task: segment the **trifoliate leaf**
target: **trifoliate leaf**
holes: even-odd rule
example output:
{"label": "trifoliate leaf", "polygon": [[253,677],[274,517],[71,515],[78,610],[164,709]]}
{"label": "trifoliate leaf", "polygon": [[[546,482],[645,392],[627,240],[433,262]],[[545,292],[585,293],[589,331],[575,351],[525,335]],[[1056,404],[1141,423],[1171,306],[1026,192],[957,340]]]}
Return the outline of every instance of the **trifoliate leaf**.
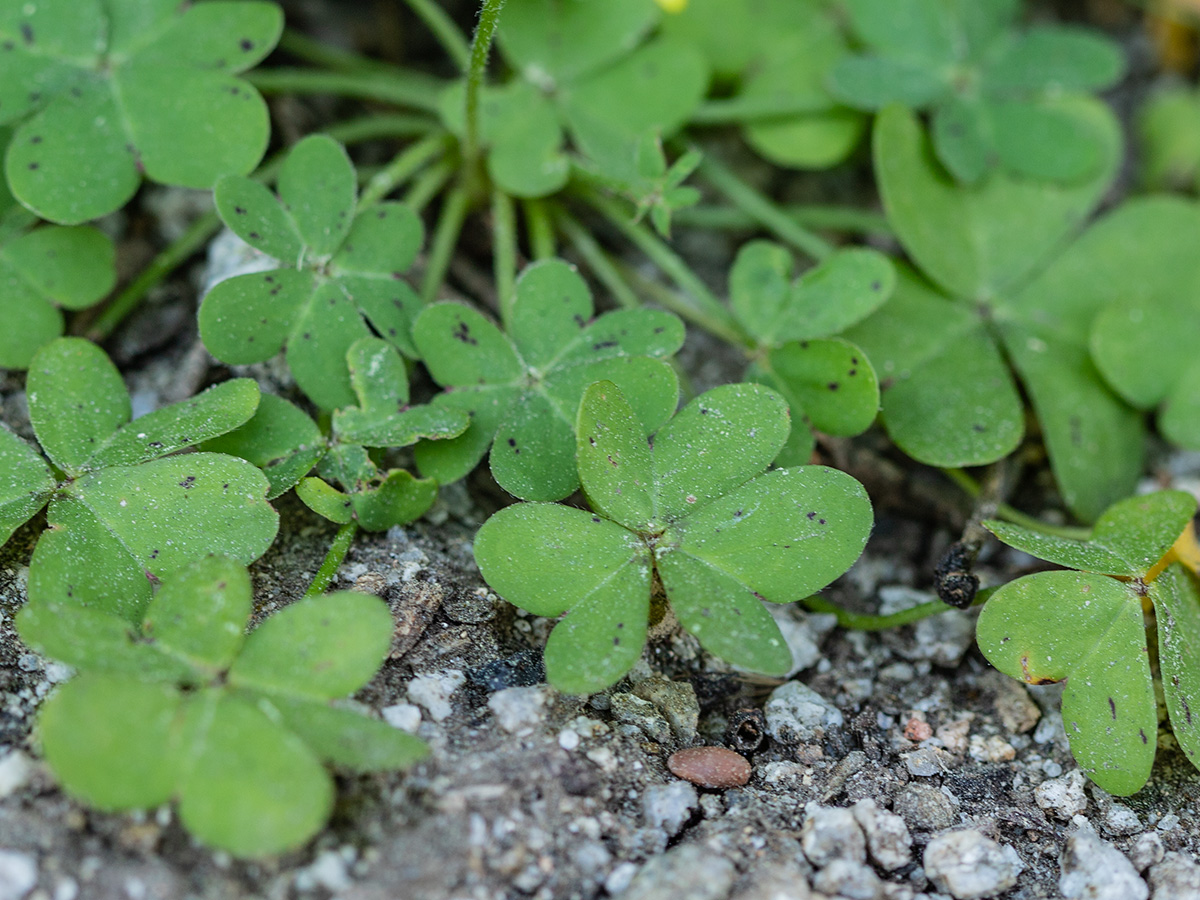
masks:
{"label": "trifoliate leaf", "polygon": [[213,556],[176,571],[163,585],[148,608],[143,625],[144,632],[163,650],[198,668],[218,672],[231,664],[243,644],[245,624],[252,611],[251,583],[246,568],[229,557]]}

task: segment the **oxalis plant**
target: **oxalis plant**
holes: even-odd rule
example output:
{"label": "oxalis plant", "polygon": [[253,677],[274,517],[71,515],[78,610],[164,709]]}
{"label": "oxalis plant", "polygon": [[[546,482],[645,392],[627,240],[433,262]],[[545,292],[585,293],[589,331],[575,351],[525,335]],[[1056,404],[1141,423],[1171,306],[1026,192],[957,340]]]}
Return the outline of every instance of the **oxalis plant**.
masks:
{"label": "oxalis plant", "polygon": [[784,603],[804,598],[842,574],[860,556],[872,524],[871,506],[862,487],[852,477],[828,467],[806,466],[764,472],[788,440],[790,425],[784,398],[762,385],[738,384],[714,388],[691,401],[664,426],[650,433],[614,383],[603,381],[589,386],[578,409],[576,465],[590,511],[551,503],[520,503],[502,510],[485,523],[475,539],[475,557],[486,580],[504,598],[535,615],[567,616],[553,629],[545,651],[547,677],[558,689],[579,694],[601,690],[621,679],[641,656],[649,627],[671,614],[713,654],[751,671],[781,675],[792,666],[791,652],[762,601]]}

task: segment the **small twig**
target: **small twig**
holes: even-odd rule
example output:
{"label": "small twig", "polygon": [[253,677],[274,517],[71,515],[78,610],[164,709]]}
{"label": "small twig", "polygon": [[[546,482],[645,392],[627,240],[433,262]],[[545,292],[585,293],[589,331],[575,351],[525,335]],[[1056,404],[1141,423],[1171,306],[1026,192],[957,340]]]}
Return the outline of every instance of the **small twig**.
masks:
{"label": "small twig", "polygon": [[322,563],[309,587],[305,593],[304,599],[310,599],[322,595],[332,582],[338,570],[344,561],[350,546],[358,530],[358,524],[355,520],[341,526],[338,530]]}

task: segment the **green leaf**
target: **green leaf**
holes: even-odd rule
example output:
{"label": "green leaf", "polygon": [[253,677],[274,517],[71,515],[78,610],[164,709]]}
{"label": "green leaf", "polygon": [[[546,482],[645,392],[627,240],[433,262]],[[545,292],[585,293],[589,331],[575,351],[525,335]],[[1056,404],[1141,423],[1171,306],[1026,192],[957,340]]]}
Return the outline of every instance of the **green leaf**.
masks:
{"label": "green leaf", "polygon": [[254,414],[260,399],[259,387],[253,379],[239,378],[220,383],[187,400],[159,408],[123,426],[103,443],[88,461],[89,467],[130,465],[163,456],[229,432],[246,423]]}
{"label": "green leaf", "polygon": [[874,140],[875,168],[887,214],[906,250],[929,276],[954,296],[985,301],[1019,285],[1052,257],[1062,243],[1080,225],[1102,197],[1114,175],[1119,157],[1119,134],[1108,108],[1093,101],[1075,98],[1056,104],[1082,133],[1093,135],[1103,149],[1102,163],[1087,180],[1066,185],[1012,179],[997,173],[974,189],[961,188],[935,162],[930,144],[912,112],[894,106],[877,117]]}
{"label": "green leaf", "polygon": [[776,165],[800,169],[825,169],[842,162],[858,145],[866,127],[866,118],[857,112],[841,107],[826,112],[810,114],[791,120],[759,120],[745,127],[745,138],[758,154]]}
{"label": "green leaf", "polygon": [[[282,13],[273,3],[207,3],[192,11],[179,3],[83,2],[66,10],[57,2],[23,7],[0,26],[12,35],[0,60],[0,78],[12,71],[19,101],[5,104],[5,118],[34,114],[20,125],[7,155],[6,168],[15,195],[45,218],[73,224],[111,212],[131,197],[144,174],[157,181],[207,189],[223,174],[247,174],[258,162],[266,148],[269,126],[265,102],[250,85],[231,74],[254,64],[272,49],[282,30]],[[78,20],[78,25],[54,22],[54,17]]]}
{"label": "green leaf", "polygon": [[147,610],[143,626],[144,632],[164,650],[198,668],[210,670],[214,674],[230,666],[242,645],[246,624],[252,612],[252,590],[249,576],[244,566],[227,557],[212,556],[189,565],[168,577]]}
{"label": "green leaf", "polygon": [[931,63],[945,63],[955,60],[959,53],[958,38],[955,27],[958,23],[958,15],[949,14],[945,4],[937,0],[847,0],[846,7],[853,29],[866,45],[872,48],[907,59]]}
{"label": "green leaf", "polygon": [[1006,169],[1014,175],[1059,181],[1075,181],[1089,177],[1102,167],[1104,160],[1104,149],[1094,136],[1079,128],[1078,121],[1069,113],[1051,104],[1011,101],[990,103],[986,112],[992,123],[996,156]]}
{"label": "green leaf", "polygon": [[1150,586],[1150,595],[1155,607],[1158,638],[1158,657],[1166,703],[1175,737],[1181,749],[1194,765],[1200,766],[1200,676],[1194,661],[1200,657],[1200,590],[1195,577],[1177,562],[1169,566]]}
{"label": "green leaf", "polygon": [[1195,184],[1200,161],[1200,109],[1195,92],[1188,88],[1177,86],[1158,90],[1142,103],[1135,118],[1136,132],[1140,152],[1139,166],[1141,184],[1151,189],[1186,189]]}
{"label": "green leaf", "polygon": [[0,427],[0,547],[7,542],[13,532],[42,508],[55,488],[56,482],[49,468],[41,457],[21,439],[4,428]]}
{"label": "green leaf", "polygon": [[654,435],[654,464],[657,518],[667,522],[687,516],[759,474],[774,460],[787,438],[790,428],[785,400],[773,391],[756,384],[729,384],[712,389],[689,402],[670,422]]}
{"label": "green leaf", "polygon": [[847,339],[865,350],[881,382],[882,419],[892,440],[907,454],[927,464],[946,466],[981,465],[1006,456],[1018,446],[1024,430],[1022,402],[1011,377],[984,324],[962,304],[947,299],[904,266],[899,266],[897,288],[891,299],[874,316],[844,334]]}
{"label": "green leaf", "polygon": [[577,463],[580,481],[590,506],[606,517],[633,530],[651,530],[656,511],[653,487],[654,477],[651,447],[643,433],[643,426],[613,382],[601,381],[590,386],[582,396],[577,423]]}
{"label": "green leaf", "polygon": [[293,222],[276,196],[262,183],[243,176],[225,176],[216,183],[214,190],[214,202],[222,221],[242,240],[264,253],[289,265],[299,265],[303,257],[304,246]]}
{"label": "green leaf", "polygon": [[180,726],[181,694],[174,686],[142,683],[132,677],[88,673],[59,688],[40,710],[37,729],[46,762],[67,791],[103,811],[154,807],[170,799],[173,794],[182,759]]}
{"label": "green leaf", "polygon": [[626,567],[645,569],[647,603],[649,595],[649,556],[644,544],[632,533],[613,522],[578,509],[547,503],[519,503],[501,510],[486,521],[475,537],[474,556],[487,583],[509,602],[538,616],[558,616],[578,600],[604,590]]}
{"label": "green leaf", "polygon": [[247,462],[216,454],[196,453],[151,461],[138,466],[100,469],[80,477],[51,502],[48,517],[50,528],[40,539],[31,562],[29,598],[99,606],[133,621],[139,621],[149,599],[150,578],[157,579],[204,555],[221,553],[247,564],[260,557],[272,543],[278,527],[278,515],[265,501],[267,480]]}
{"label": "green leaf", "polygon": [[351,497],[357,519],[361,527],[368,531],[385,531],[394,526],[406,524],[418,518],[430,509],[437,498],[438,486],[434,479],[418,479],[406,470],[396,469],[387,472],[378,486],[352,493]]}
{"label": "green leaf", "polygon": [[444,483],[462,477],[474,466],[494,436],[490,462],[495,479],[506,490],[522,499],[551,500],[565,498],[578,487],[573,429],[582,393],[593,381],[610,380],[618,385],[649,433],[667,420],[677,403],[678,385],[672,369],[658,358],[674,353],[682,343],[683,327],[675,316],[655,310],[626,310],[608,313],[591,322],[593,307],[583,281],[566,263],[556,259],[531,265],[519,277],[510,317],[510,338],[480,314],[457,304],[435,304],[422,313],[414,327],[414,339],[434,379],[451,390],[433,404],[471,412],[472,424],[459,439],[419,445],[416,456],[422,471]]}
{"label": "green leaf", "polygon": [[829,77],[830,90],[838,99],[850,106],[860,109],[874,111],[896,102],[913,108],[925,107],[943,98],[951,90],[946,75],[936,67],[922,60],[906,60],[870,54],[843,57],[831,71]]}
{"label": "green leaf", "polygon": [[1194,386],[1200,378],[1200,363],[1194,363],[1184,371],[1183,376],[1166,399],[1159,414],[1158,425],[1164,437],[1181,447],[1193,450],[1200,450],[1200,394],[1195,391]]}
{"label": "green leaf", "polygon": [[102,233],[92,228],[48,226],[36,229],[0,245],[0,314],[8,326],[0,337],[0,368],[24,368],[29,365],[35,350],[62,333],[62,317],[57,308],[80,309],[90,306],[106,295],[116,282],[113,243]]}
{"label": "green leaf", "polygon": [[44,346],[31,361],[27,384],[30,418],[42,448],[54,463],[69,473],[78,473],[86,468],[93,454],[118,429],[129,421],[131,410],[129,398],[119,372],[100,348],[88,341],[78,338],[61,338]]}
{"label": "green leaf", "polygon": [[931,124],[933,145],[939,162],[960,182],[977,183],[998,161],[999,151],[994,145],[994,122],[987,116],[988,109],[976,98],[966,98],[956,95],[949,97],[934,110]]}
{"label": "green leaf", "polygon": [[310,250],[320,256],[328,256],[341,246],[351,227],[355,207],[357,188],[354,167],[342,146],[326,135],[317,134],[305,138],[292,147],[280,171],[278,189],[280,199],[301,238]]}
{"label": "green leaf", "polygon": [[206,347],[217,359],[235,365],[264,361],[280,351],[288,337],[291,326],[315,288],[312,272],[294,269],[278,269],[266,272],[252,273],[233,277],[215,285],[205,297],[199,311],[200,333]]}
{"label": "green leaf", "polygon": [[658,570],[673,611],[685,629],[694,635],[706,650],[739,667],[764,674],[784,675],[792,666],[791,652],[778,627],[758,596],[741,581],[707,562],[684,553],[669,553],[658,559]]}
{"label": "green leaf", "polygon": [[770,601],[780,603],[803,599],[826,586],[849,568],[860,555],[872,526],[871,505],[861,484],[841,471],[819,466],[804,466],[768,472],[696,509],[667,531],[676,552],[701,560]]}
{"label": "green leaf", "polygon": [[1102,90],[1113,86],[1124,75],[1125,61],[1120,48],[1111,40],[1097,32],[1074,27],[1041,25],[1034,27],[1005,45],[1002,50],[983,67],[982,79],[986,90],[1017,94],[1051,90],[1065,92]]}
{"label": "green leaf", "polygon": [[192,739],[190,764],[180,783],[179,817],[188,830],[206,844],[245,857],[267,856],[298,847],[311,838],[327,820],[333,807],[333,786],[327,773],[305,743],[246,700],[216,690],[192,696],[188,704],[188,734]]}
{"label": "green leaf", "polygon": [[419,739],[387,724],[350,710],[311,701],[272,695],[264,700],[277,712],[286,728],[301,737],[311,750],[328,763],[346,767],[359,772],[373,772],[407,768],[429,755],[429,748]]}
{"label": "green leaf", "polygon": [[296,486],[296,496],[308,507],[319,515],[337,524],[347,524],[353,520],[355,512],[353,499],[350,495],[338,490],[318,477],[305,477]]}
{"label": "green leaf", "polygon": [[1073,572],[1050,572],[1027,576],[1005,585],[988,600],[977,623],[977,641],[987,659],[1004,673],[1031,684],[1065,681],[1061,713],[1073,755],[1085,774],[1106,791],[1123,796],[1135,793],[1148,779],[1155,754],[1157,718],[1140,598],[1131,588],[1105,576]]}
{"label": "green leaf", "polygon": [[512,0],[505,8],[499,32],[500,47],[510,64],[540,87],[551,87],[556,83],[564,84],[598,70],[626,54],[652,26],[658,16],[653,0],[610,0],[604,3],[582,2],[559,2],[555,0]]}
{"label": "green leaf", "polygon": [[261,469],[270,483],[267,500],[274,499],[289,490],[320,461],[327,449],[326,439],[313,420],[292,404],[277,396],[263,394],[253,418],[240,427],[200,445],[200,449],[240,457]]}
{"label": "green leaf", "polygon": [[459,436],[467,427],[470,420],[457,410],[431,406],[409,407],[408,380],[404,362],[393,346],[380,339],[363,337],[349,348],[347,359],[351,381],[360,406],[336,410],[333,415],[333,429],[341,441],[373,447],[401,447],[413,444],[420,438],[443,438]]}
{"label": "green leaf", "polygon": [[1197,502],[1193,496],[1183,491],[1159,491],[1150,494],[1128,498],[1112,505],[1098,518],[1088,541],[1075,541],[995,520],[986,521],[985,526],[1007,544],[1046,560],[1092,573],[1133,578],[1143,578],[1170,549],[1196,512]]}
{"label": "green leaf", "polygon": [[840,250],[790,284],[794,264],[790,252],[775,244],[755,240],[740,249],[730,276],[730,302],[735,315],[760,343],[772,345],[831,336],[864,319],[888,299],[895,285],[895,273],[891,262],[877,251],[866,249]]}
{"label": "green leaf", "polygon": [[321,700],[338,698],[357,691],[374,676],[390,648],[393,628],[392,617],[386,605],[379,598],[363,593],[339,592],[296,601],[265,620],[249,637],[229,673],[230,683],[240,687],[297,697]]}

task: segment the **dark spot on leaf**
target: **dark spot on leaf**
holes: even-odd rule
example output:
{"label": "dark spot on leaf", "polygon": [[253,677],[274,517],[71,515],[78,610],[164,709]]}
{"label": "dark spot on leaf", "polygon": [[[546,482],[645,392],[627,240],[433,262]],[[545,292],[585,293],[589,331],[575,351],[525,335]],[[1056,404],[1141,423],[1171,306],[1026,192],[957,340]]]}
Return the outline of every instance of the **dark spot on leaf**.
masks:
{"label": "dark spot on leaf", "polygon": [[665,327],[660,326],[653,329],[652,333],[656,335],[665,332]]}
{"label": "dark spot on leaf", "polygon": [[234,210],[236,215],[244,215],[247,213],[246,209],[240,206],[235,206]]}
{"label": "dark spot on leaf", "polygon": [[839,388],[839,382],[830,382],[826,385],[830,391],[837,391]]}
{"label": "dark spot on leaf", "polygon": [[1148,739],[1145,733],[1144,729],[1139,729],[1139,736],[1143,745],[1148,744]]}
{"label": "dark spot on leaf", "polygon": [[578,314],[573,314],[572,319],[579,328],[585,327],[586,321],[582,315]]}
{"label": "dark spot on leaf", "polygon": [[614,459],[612,455],[608,455],[607,458],[613,467],[618,467],[618,462]]}
{"label": "dark spot on leaf", "polygon": [[519,454],[520,452],[520,448],[518,448],[515,439],[510,437],[507,441],[508,445],[514,450],[514,453]]}
{"label": "dark spot on leaf", "polygon": [[311,340],[311,334],[310,332],[306,332],[301,336],[305,340]]}
{"label": "dark spot on leaf", "polygon": [[711,616],[711,612],[709,608],[702,608],[700,611],[703,617],[707,618]]}
{"label": "dark spot on leaf", "polygon": [[22,22],[20,26],[20,31],[23,39],[27,45],[32,45],[34,42],[34,33],[31,25],[27,22]]}
{"label": "dark spot on leaf", "polygon": [[600,517],[596,516],[592,516],[592,521],[596,523],[600,523],[601,521]]}
{"label": "dark spot on leaf", "polygon": [[377,219],[386,219],[388,214],[386,210],[379,210],[376,215]]}
{"label": "dark spot on leaf", "polygon": [[160,551],[157,549],[153,549],[150,555],[151,560],[152,559],[156,559],[159,554]]}
{"label": "dark spot on leaf", "polygon": [[699,411],[701,415],[707,415],[709,411],[707,408],[700,407]]}
{"label": "dark spot on leaf", "polygon": [[164,446],[162,442],[158,441],[152,441],[147,444],[147,447],[151,449],[160,449]]}
{"label": "dark spot on leaf", "polygon": [[857,368],[851,368],[848,372],[848,376],[851,377],[856,376],[857,372]]}
{"label": "dark spot on leaf", "polygon": [[820,525],[825,525],[827,521],[823,518],[819,518],[818,521]]}
{"label": "dark spot on leaf", "polygon": [[972,430],[977,433],[982,433],[986,431],[986,427],[979,423],[974,423],[972,426]]}
{"label": "dark spot on leaf", "polygon": [[589,437],[589,442],[590,446],[594,447],[598,444],[597,443],[596,439],[593,437]]}
{"label": "dark spot on leaf", "polygon": [[40,168],[40,164],[36,162],[30,162],[28,165],[28,169],[32,171],[32,170],[36,170]]}
{"label": "dark spot on leaf", "polygon": [[1080,417],[1076,416],[1072,416],[1069,421],[1071,443],[1076,446],[1080,446],[1083,442],[1082,433],[1082,423]]}
{"label": "dark spot on leaf", "polygon": [[592,349],[598,351],[603,349],[607,349],[618,346],[618,342],[614,340],[607,340],[609,341],[598,342],[594,344]]}
{"label": "dark spot on leaf", "polygon": [[244,52],[249,52],[255,47],[254,42],[248,39],[244,38],[239,41],[239,48]]}
{"label": "dark spot on leaf", "polygon": [[465,322],[460,320],[452,332],[452,337],[457,340],[465,344],[473,346],[478,346],[478,341],[471,334],[469,326]]}
{"label": "dark spot on leaf", "polygon": [[247,234],[252,239],[258,240],[262,237],[257,231],[252,231]]}
{"label": "dark spot on leaf", "polygon": [[39,135],[31,136],[30,143],[33,144],[39,144],[43,142],[43,137]]}
{"label": "dark spot on leaf", "polygon": [[744,511],[741,509],[735,511],[734,515],[735,519],[736,517],[740,517],[742,516]]}
{"label": "dark spot on leaf", "polygon": [[614,646],[618,646],[620,645],[620,641],[619,637],[614,636],[612,641]]}
{"label": "dark spot on leaf", "polygon": [[195,476],[189,476],[184,477],[186,478],[178,484],[185,489],[190,489],[194,484],[196,480]]}
{"label": "dark spot on leaf", "polygon": [[799,345],[801,350],[807,350],[809,347],[809,341],[801,341]]}
{"label": "dark spot on leaf", "polygon": [[811,511],[807,513],[807,519],[812,520],[816,517],[816,513],[815,511]]}
{"label": "dark spot on leaf", "polygon": [[1110,708],[1111,716],[1116,721],[1117,715],[1115,700],[1111,697],[1108,697],[1108,703]]}
{"label": "dark spot on leaf", "polygon": [[871,288],[873,291],[877,291],[881,290],[881,285],[880,281],[876,280],[871,283]]}

